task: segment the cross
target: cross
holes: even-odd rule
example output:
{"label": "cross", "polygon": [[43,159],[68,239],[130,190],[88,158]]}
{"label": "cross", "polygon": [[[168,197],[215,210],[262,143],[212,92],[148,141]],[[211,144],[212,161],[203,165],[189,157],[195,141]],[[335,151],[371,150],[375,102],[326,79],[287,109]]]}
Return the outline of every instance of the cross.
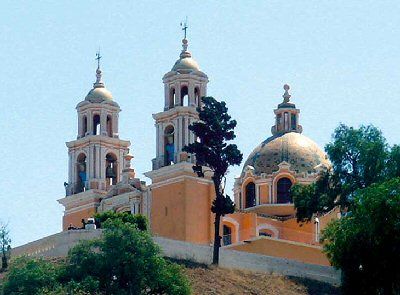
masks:
{"label": "cross", "polygon": [[182,29],[184,32],[184,39],[186,39],[188,26],[187,23],[187,16],[185,20],[185,21],[180,24],[182,28]]}
{"label": "cross", "polygon": [[97,60],[98,64],[98,68],[100,68],[100,59],[102,58],[100,54],[100,48],[96,54],[96,56],[95,60]]}

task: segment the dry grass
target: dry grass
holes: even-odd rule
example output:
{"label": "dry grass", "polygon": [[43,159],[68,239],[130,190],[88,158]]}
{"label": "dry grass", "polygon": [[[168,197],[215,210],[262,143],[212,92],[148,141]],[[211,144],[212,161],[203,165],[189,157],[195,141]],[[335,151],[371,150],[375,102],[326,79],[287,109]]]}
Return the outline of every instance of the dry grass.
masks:
{"label": "dry grass", "polygon": [[184,265],[185,272],[192,284],[193,294],[203,295],[214,294],[218,295],[239,294],[285,294],[289,295],[306,294],[340,294],[339,290],[331,285],[310,280],[287,277],[277,275],[219,268],[184,262],[177,262]]}

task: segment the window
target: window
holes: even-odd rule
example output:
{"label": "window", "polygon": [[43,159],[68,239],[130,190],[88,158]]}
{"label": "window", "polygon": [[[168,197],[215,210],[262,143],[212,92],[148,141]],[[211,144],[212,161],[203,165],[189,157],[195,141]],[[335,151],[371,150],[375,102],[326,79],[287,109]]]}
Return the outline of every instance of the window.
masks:
{"label": "window", "polygon": [[115,185],[117,182],[118,171],[117,166],[117,160],[116,156],[110,153],[106,155],[106,184],[109,185]]}
{"label": "window", "polygon": [[174,135],[174,128],[171,124],[165,128],[164,133],[164,166],[168,166],[174,163],[175,159],[175,154]]}
{"label": "window", "polygon": [[100,117],[97,113],[95,116],[94,114],[93,121],[93,135],[99,135],[100,133]]}
{"label": "window", "polygon": [[181,106],[188,106],[189,104],[188,88],[187,86],[183,86],[181,89]]}
{"label": "window", "polygon": [[295,114],[291,114],[291,128],[292,130],[296,130],[297,123],[296,120],[296,116]]}
{"label": "window", "polygon": [[232,231],[230,227],[226,225],[223,225],[223,244],[224,246],[232,244]]}
{"label": "window", "polygon": [[290,193],[290,189],[292,185],[292,184],[291,180],[285,177],[284,178],[280,178],[277,183],[277,203],[285,204],[286,203],[290,203],[292,202]]}
{"label": "window", "polygon": [[77,165],[76,163],[77,175],[76,182],[74,186],[74,193],[76,193],[83,192],[87,186],[87,182],[86,163],[86,155],[82,153],[77,157]]}
{"label": "window", "polygon": [[171,88],[170,90],[169,97],[169,107],[170,109],[174,107],[174,105],[176,102],[175,88]]}
{"label": "window", "polygon": [[85,116],[83,116],[83,132],[82,136],[85,136],[87,132],[87,117]]}
{"label": "window", "polygon": [[255,184],[252,182],[251,182],[247,184],[245,189],[246,201],[245,203],[246,207],[246,208],[253,207],[256,205],[255,187]]}

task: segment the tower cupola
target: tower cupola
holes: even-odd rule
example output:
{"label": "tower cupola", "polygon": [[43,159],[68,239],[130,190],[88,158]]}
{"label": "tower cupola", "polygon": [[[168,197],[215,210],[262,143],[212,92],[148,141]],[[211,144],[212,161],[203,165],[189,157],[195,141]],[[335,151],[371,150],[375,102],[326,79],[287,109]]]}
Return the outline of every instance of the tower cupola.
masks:
{"label": "tower cupola", "polygon": [[299,123],[299,116],[300,110],[296,108],[295,104],[290,101],[291,96],[289,92],[290,88],[289,84],[285,84],[284,87],[283,102],[279,104],[277,109],[274,110],[276,118],[274,127],[272,125],[271,131],[273,135],[281,134],[289,132],[293,132],[302,133],[302,127]]}

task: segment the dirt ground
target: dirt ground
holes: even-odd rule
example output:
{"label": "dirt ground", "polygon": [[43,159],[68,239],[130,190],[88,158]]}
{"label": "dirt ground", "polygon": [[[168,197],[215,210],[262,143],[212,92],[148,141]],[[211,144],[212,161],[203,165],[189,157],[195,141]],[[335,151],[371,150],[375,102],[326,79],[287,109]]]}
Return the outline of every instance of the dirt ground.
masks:
{"label": "dirt ground", "polygon": [[193,294],[200,295],[216,294],[218,295],[255,294],[259,295],[264,294],[279,294],[296,295],[294,294],[336,295],[340,294],[339,289],[328,284],[310,280],[282,276],[271,274],[255,273],[246,271],[226,269],[185,263],[185,272],[189,278],[192,284]]}

